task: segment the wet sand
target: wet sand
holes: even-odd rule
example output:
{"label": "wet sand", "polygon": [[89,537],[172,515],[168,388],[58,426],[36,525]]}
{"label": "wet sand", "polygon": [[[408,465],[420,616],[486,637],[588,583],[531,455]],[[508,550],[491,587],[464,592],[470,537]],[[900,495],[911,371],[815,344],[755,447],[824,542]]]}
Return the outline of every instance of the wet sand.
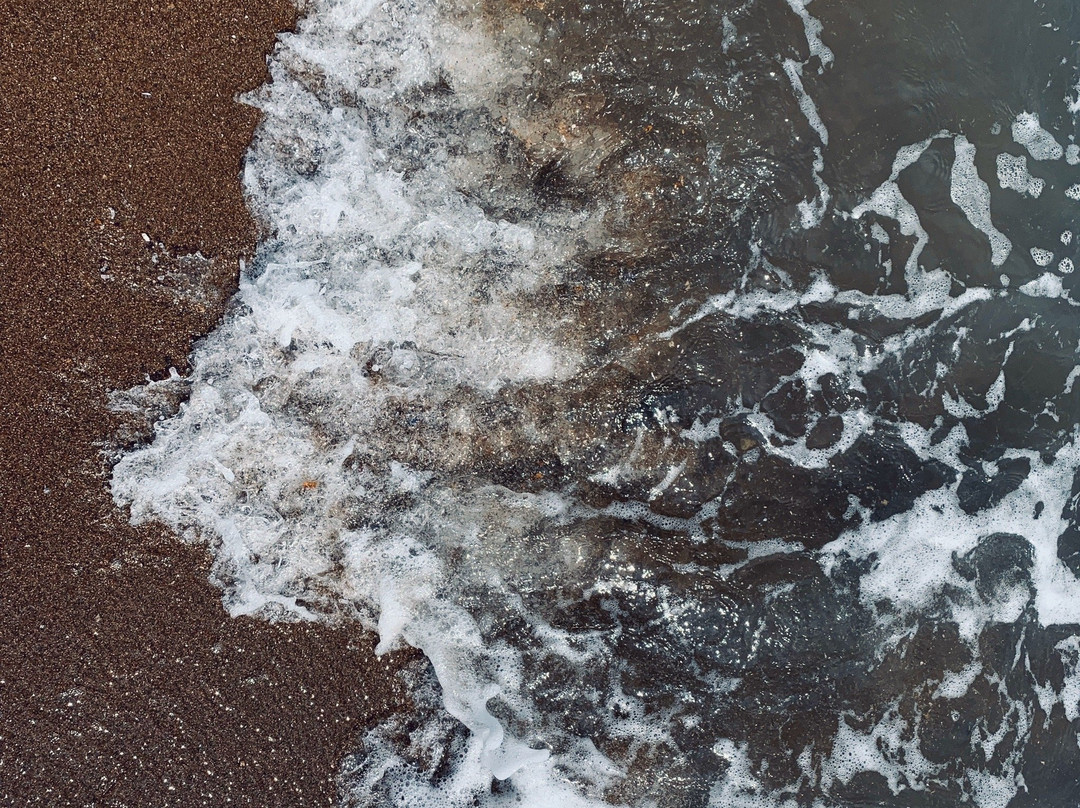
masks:
{"label": "wet sand", "polygon": [[[335,802],[334,771],[365,725],[402,703],[387,661],[372,656],[373,639],[354,629],[275,624],[225,616],[218,591],[206,582],[207,554],[160,530],[133,530],[111,502],[102,448],[117,425],[106,409],[106,394],[183,365],[193,339],[213,326],[234,287],[240,259],[252,253],[257,233],[243,202],[238,173],[258,116],[233,98],[265,80],[265,58],[276,32],[291,26],[293,11],[287,2],[186,0],[163,2],[71,0],[51,6],[23,2],[5,6],[0,62],[0,806],[326,805]],[[208,260],[183,258],[197,251]]]}

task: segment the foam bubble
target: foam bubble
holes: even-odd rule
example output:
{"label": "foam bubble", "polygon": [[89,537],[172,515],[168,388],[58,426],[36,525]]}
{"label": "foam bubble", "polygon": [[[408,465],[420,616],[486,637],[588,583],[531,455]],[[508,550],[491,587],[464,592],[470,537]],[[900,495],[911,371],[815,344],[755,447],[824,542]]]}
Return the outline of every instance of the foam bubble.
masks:
{"label": "foam bubble", "polygon": [[891,791],[897,795],[904,787],[923,791],[927,779],[936,769],[920,752],[918,740],[894,707],[867,731],[856,730],[842,715],[838,722],[838,728],[833,740],[833,747],[827,763],[823,769],[823,778],[827,788],[835,781],[846,784],[857,774],[863,772],[876,772],[885,778]]}
{"label": "foam bubble", "polygon": [[[159,518],[191,538],[204,537],[215,543],[214,573],[231,613],[309,619],[332,615],[355,617],[380,633],[380,654],[404,642],[424,651],[439,679],[445,710],[471,732],[455,791],[472,799],[475,783],[511,777],[533,804],[589,804],[557,784],[557,772],[578,766],[592,779],[601,778],[603,755],[575,763],[511,735],[487,707],[499,695],[528,716],[520,653],[489,644],[473,614],[461,604],[466,586],[500,591],[487,572],[451,587],[447,553],[476,552],[492,562],[516,532],[560,515],[552,496],[519,496],[490,484],[457,495],[452,476],[470,461],[490,398],[506,388],[566,378],[576,370],[581,356],[573,343],[559,338],[559,323],[527,302],[531,294],[562,281],[568,258],[601,234],[599,209],[542,204],[519,190],[493,155],[507,134],[499,95],[520,85],[522,69],[490,40],[482,22],[429,2],[385,4],[317,3],[278,48],[270,65],[273,80],[250,98],[264,116],[246,165],[245,181],[255,213],[276,232],[240,283],[237,307],[193,355],[190,399],[175,417],[159,424],[153,444],[124,457],[114,469],[113,494],[137,522]],[[499,188],[517,209],[513,222],[477,202]]]}
{"label": "foam bubble", "polygon": [[[1031,472],[1021,485],[994,505],[974,514],[964,513],[952,485],[922,495],[910,510],[876,523],[868,522],[845,534],[825,549],[830,553],[845,552],[858,557],[876,556],[873,567],[859,584],[865,603],[888,602],[903,615],[928,609],[945,586],[952,586],[963,592],[972,586],[954,569],[953,558],[973,550],[982,538],[995,534],[1023,535],[1034,550],[1033,584],[1035,589],[1034,604],[1042,626],[1080,622],[1080,583],[1057,557],[1057,540],[1067,527],[1066,506],[1079,453],[1076,441],[1063,447],[1048,464],[1034,452],[1018,453],[1031,461]],[[1019,617],[1027,597],[1019,591],[986,604],[974,596],[968,604],[954,606],[954,615],[963,636],[974,640],[987,621],[1011,622]],[[963,427],[956,427],[946,440],[926,449],[933,457],[958,464],[954,456],[966,439]]]}
{"label": "foam bubble", "polygon": [[834,62],[834,53],[822,42],[821,35],[824,27],[821,22],[810,14],[807,8],[812,0],[787,0],[788,4],[803,22],[805,33],[811,56],[818,56],[823,69]]}
{"label": "foam bubble", "polygon": [[799,106],[811,127],[818,136],[823,146],[827,146],[829,141],[828,131],[818,112],[816,105],[803,86],[802,77],[803,66],[794,60],[786,59],[783,64],[783,68],[789,79],[795,92]]}
{"label": "foam bubble", "polygon": [[1010,253],[1012,246],[1011,241],[993,225],[991,218],[989,188],[978,175],[974,162],[976,147],[963,136],[959,134],[955,139],[955,158],[952,171],[950,192],[952,200],[962,209],[972,226],[986,234],[990,241],[992,252],[991,262],[995,266],[1001,266]]}
{"label": "foam bubble", "polygon": [[[851,495],[828,529],[846,531],[819,556],[799,524],[777,537],[771,517],[752,523],[753,541],[726,527],[759,468],[857,490],[847,475],[880,440],[882,371],[897,361],[904,383],[926,370],[925,388],[888,401],[917,410],[916,422],[887,423],[892,450],[944,472],[971,464],[991,476],[995,463],[972,460],[965,425],[1007,410],[1022,383],[1003,368],[1031,321],[990,337],[1007,342],[1002,368],[983,375],[972,392],[948,379],[998,300],[1039,308],[1066,294],[1053,271],[1011,290],[962,282],[954,268],[920,266],[933,229],[900,190],[899,174],[925,154],[931,138],[898,149],[889,177],[852,210],[827,222],[854,232],[860,258],[908,250],[901,283],[885,258],[879,286],[829,274],[829,257],[785,273],[754,244],[741,281],[690,289],[660,322],[634,323],[646,348],[621,354],[583,324],[569,292],[587,273],[578,255],[619,253],[604,200],[538,198],[535,169],[553,164],[575,181],[595,173],[623,140],[603,129],[585,135],[533,110],[537,32],[519,19],[500,31],[468,9],[422,0],[354,4],[318,1],[273,57],[273,82],[252,97],[265,115],[244,174],[254,210],[273,234],[243,277],[236,307],[194,355],[190,400],[158,427],[152,444],[126,456],[116,467],[112,491],[136,521],[162,519],[193,540],[208,539],[229,610],[276,619],[355,619],[379,633],[378,654],[406,645],[422,650],[431,674],[416,674],[417,713],[373,729],[347,771],[357,806],[600,806],[630,779],[656,776],[694,756],[697,798],[719,808],[794,808],[806,788],[827,796],[863,772],[879,772],[894,793],[956,779],[982,808],[993,808],[1018,782],[1008,765],[965,773],[928,761],[920,749],[920,724],[895,701],[875,715],[840,712],[831,746],[801,749],[797,785],[774,792],[752,746],[704,724],[744,694],[742,673],[768,649],[766,620],[725,599],[732,577],[785,553],[844,572],[855,555],[868,571],[848,594],[853,612],[879,617],[883,655],[919,620],[955,620],[970,649],[988,623],[1024,620],[1033,606],[1044,626],[1080,619],[1080,585],[1056,555],[1078,452],[1069,443],[1054,456],[1007,448],[997,463],[1028,462],[1033,471],[1016,490],[973,515],[960,506],[956,481],[918,495],[911,510],[888,516]],[[742,335],[763,322],[783,354],[784,370],[722,403],[668,404],[651,357],[714,346],[714,335]],[[974,143],[943,131],[956,145],[949,194],[970,222],[989,237],[994,265],[1003,265],[1013,245],[992,221],[990,189],[976,171]],[[1031,545],[1032,579],[1004,577],[989,596],[959,563],[1003,531]],[[660,709],[642,673],[665,675],[671,650],[711,655],[718,636],[741,644],[721,676],[704,662],[667,692],[678,706]],[[918,685],[938,700],[963,700],[988,674],[977,657]],[[803,229],[820,227],[833,200],[823,180],[826,149],[817,148],[811,174],[818,195],[797,205]],[[1022,156],[998,161],[998,183],[1034,198],[1044,189]],[[659,634],[660,667],[643,669],[618,646],[644,625]],[[789,60],[783,66],[810,126],[825,145],[829,133],[803,83],[806,65]],[[981,725],[970,741],[989,760],[1010,730],[1026,738],[1019,708],[992,731]],[[764,400],[786,387],[807,428],[798,436]],[[833,60],[804,1],[790,0],[823,67]],[[1022,123],[1018,131],[1034,160],[1053,147]],[[596,609],[600,627],[564,628],[569,611]],[[1076,717],[1080,677],[1069,672],[1059,699]],[[766,615],[795,585],[783,582],[754,603]],[[588,71],[559,68],[576,93],[590,82]],[[712,472],[701,501],[679,495]],[[734,24],[725,16],[723,48],[737,51]],[[652,559],[647,542],[659,538],[665,550]],[[703,764],[678,737],[686,729]]]}
{"label": "foam bubble", "polygon": [[727,768],[723,777],[718,779],[711,789],[709,795],[709,808],[795,808],[797,803],[792,799],[767,789],[754,774],[747,752],[746,744],[738,744],[728,739],[721,739],[715,743],[711,751]]}
{"label": "foam bubble", "polygon": [[1040,178],[1033,177],[1027,170],[1027,158],[1023,156],[1016,156],[1006,153],[1002,153],[997,156],[997,174],[1000,187],[1013,190],[1035,198],[1039,197],[1045,186],[1045,181]]}
{"label": "foam bubble", "polygon": [[1051,134],[1041,127],[1038,115],[1026,112],[1018,115],[1014,120],[1012,126],[1012,136],[1015,142],[1027,149],[1034,160],[1057,160],[1062,158],[1064,151],[1062,147]]}
{"label": "foam bubble", "polygon": [[1062,283],[1060,278],[1052,273],[1045,273],[1037,278],[1019,287],[1020,292],[1032,297],[1059,298],[1065,294]]}
{"label": "foam bubble", "polygon": [[1046,267],[1053,261],[1054,255],[1051,251],[1042,248],[1034,247],[1029,250],[1033,261],[1040,267]]}
{"label": "foam bubble", "polygon": [[1066,717],[1069,721],[1076,721],[1080,716],[1080,637],[1072,636],[1059,642],[1055,646],[1061,657],[1065,674],[1063,680],[1063,685],[1059,697],[1064,709]]}
{"label": "foam bubble", "polygon": [[972,787],[972,795],[978,808],[1006,808],[1019,791],[1015,775],[1008,775],[996,776],[987,772],[971,770],[967,775]]}

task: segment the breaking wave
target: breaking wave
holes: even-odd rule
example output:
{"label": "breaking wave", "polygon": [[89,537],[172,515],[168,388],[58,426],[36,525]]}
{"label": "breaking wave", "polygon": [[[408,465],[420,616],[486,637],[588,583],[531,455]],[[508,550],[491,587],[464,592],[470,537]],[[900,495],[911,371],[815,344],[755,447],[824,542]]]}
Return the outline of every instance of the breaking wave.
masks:
{"label": "breaking wave", "polygon": [[811,806],[975,804],[980,808],[1061,803],[1080,786],[1080,529],[1080,457],[1073,203],[1080,195],[1072,40],[1080,23],[1066,6],[994,2],[994,24],[957,1],[939,7],[786,3],[460,6],[423,0],[316,0],[271,59],[272,80],[249,99],[265,115],[244,168],[251,207],[268,232],[223,323],[195,349],[191,372],[114,395],[114,408],[156,422],[147,441],[118,458],[112,492],[134,521],[159,520],[214,549],[213,574],[230,612],[274,619],[355,620],[378,632],[380,654],[407,643],[426,659],[409,672],[416,710],[373,729],[341,769],[349,805]]}

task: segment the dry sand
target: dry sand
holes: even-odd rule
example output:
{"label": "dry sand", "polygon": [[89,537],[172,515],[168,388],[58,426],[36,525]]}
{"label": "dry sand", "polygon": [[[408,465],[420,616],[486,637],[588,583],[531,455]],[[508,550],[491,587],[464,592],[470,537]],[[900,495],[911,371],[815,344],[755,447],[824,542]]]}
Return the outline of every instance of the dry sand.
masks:
{"label": "dry sand", "polygon": [[[0,806],[300,806],[333,804],[335,768],[365,725],[402,703],[387,661],[374,658],[371,638],[355,630],[228,619],[206,577],[207,555],[160,530],[135,531],[111,504],[100,446],[116,428],[105,409],[105,394],[183,364],[193,338],[213,326],[234,286],[240,258],[252,253],[257,232],[243,203],[238,172],[258,116],[233,98],[263,82],[275,32],[292,25],[292,8],[280,0],[59,0],[0,0],[3,31],[0,41]],[[191,268],[177,257],[197,250],[213,260]]]}

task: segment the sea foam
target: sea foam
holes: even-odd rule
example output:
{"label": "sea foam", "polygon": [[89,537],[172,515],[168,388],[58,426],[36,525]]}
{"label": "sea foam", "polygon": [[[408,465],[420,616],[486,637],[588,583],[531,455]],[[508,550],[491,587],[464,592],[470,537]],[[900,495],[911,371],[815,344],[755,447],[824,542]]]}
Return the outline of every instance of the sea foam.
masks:
{"label": "sea foam", "polygon": [[[790,220],[804,231],[843,225],[865,255],[881,250],[881,283],[843,282],[824,262],[800,272],[752,239],[737,273],[685,284],[686,297],[657,304],[594,257],[615,255],[632,269],[653,222],[640,214],[664,175],[640,160],[621,200],[611,193],[559,194],[608,170],[630,138],[591,113],[604,103],[578,94],[559,102],[537,84],[548,54],[531,16],[414,0],[373,3],[319,0],[273,54],[270,83],[247,99],[264,113],[244,173],[251,206],[267,233],[225,320],[194,352],[191,372],[116,397],[116,405],[151,412],[170,393],[187,400],[114,468],[113,495],[135,521],[160,520],[214,550],[213,577],[231,614],[295,620],[356,620],[379,634],[379,654],[404,644],[422,650],[427,665],[408,671],[416,710],[372,728],[341,770],[350,806],[599,805],[821,806],[869,772],[895,795],[952,779],[979,808],[1005,806],[1021,785],[1016,757],[1030,727],[1029,707],[1017,699],[994,727],[984,718],[968,744],[985,758],[977,767],[929,759],[907,691],[857,712],[835,683],[864,696],[880,663],[914,666],[908,644],[925,625],[955,625],[963,659],[912,684],[885,682],[941,702],[961,700],[991,673],[977,648],[984,632],[1034,616],[1041,628],[1080,621],[1080,585],[1057,553],[1076,506],[1070,486],[1080,458],[1071,432],[1034,449],[1006,436],[994,457],[970,457],[971,433],[1018,409],[1014,362],[1031,332],[1072,304],[1057,273],[1024,274],[984,177],[975,137],[942,130],[899,148],[871,187],[835,198],[824,182],[830,124],[811,96],[809,64],[786,58],[775,65],[819,145]],[[734,735],[818,702],[836,706],[822,726],[828,742],[792,750],[793,782],[776,783],[759,744]],[[985,250],[971,279],[933,254],[931,218],[948,204]],[[1054,645],[1067,671],[1059,688],[1039,682],[1038,702],[1077,716],[1076,638]],[[1033,114],[1015,120],[1012,137],[1036,160],[1060,160],[1061,148]],[[788,0],[812,56],[829,71],[842,70],[807,2]],[[1043,189],[1021,156],[997,155],[998,185],[1033,201]],[[942,186],[942,198],[927,206],[905,181],[920,171]],[[961,498],[971,478],[1016,483],[980,501]],[[986,576],[993,552],[1018,559],[1016,575]],[[895,463],[894,492],[866,483]],[[989,340],[996,354],[989,371],[970,357]],[[724,15],[725,49],[737,50],[734,23]],[[1032,261],[1048,269],[1058,256],[1034,247]],[[821,679],[798,679],[801,664],[826,670]],[[1075,370],[1046,401],[1071,394]],[[810,711],[791,723],[822,723]],[[589,71],[570,70],[575,87]]]}
{"label": "sea foam", "polygon": [[[250,99],[265,115],[247,162],[245,181],[254,212],[272,232],[242,280],[233,310],[194,353],[190,396],[176,416],[158,425],[152,445],[124,457],[114,469],[115,500],[130,507],[133,522],[160,518],[192,539],[205,538],[215,545],[214,578],[223,586],[229,613],[308,619],[358,618],[379,631],[381,653],[404,641],[425,651],[438,678],[446,711],[471,731],[454,782],[438,789],[437,805],[465,803],[525,767],[517,786],[535,804],[585,804],[556,777],[549,749],[512,736],[485,705],[500,693],[519,700],[524,689],[519,651],[485,645],[481,628],[461,601],[466,590],[520,609],[498,583],[499,564],[452,570],[449,557],[459,553],[496,561],[502,543],[542,519],[558,519],[563,503],[452,478],[474,459],[476,442],[490,439],[484,404],[505,388],[568,378],[580,362],[579,347],[561,336],[558,315],[530,304],[530,297],[560,282],[565,264],[596,228],[597,210],[540,205],[514,185],[496,154],[514,140],[500,99],[522,88],[525,66],[492,42],[483,22],[426,2],[356,3],[327,1],[312,5],[295,34],[284,36],[271,63],[272,81]],[[425,804],[420,787],[404,780],[386,786],[414,805]],[[486,210],[482,200],[499,191],[516,208],[512,217]],[[594,778],[606,769],[579,752],[577,768]]]}

